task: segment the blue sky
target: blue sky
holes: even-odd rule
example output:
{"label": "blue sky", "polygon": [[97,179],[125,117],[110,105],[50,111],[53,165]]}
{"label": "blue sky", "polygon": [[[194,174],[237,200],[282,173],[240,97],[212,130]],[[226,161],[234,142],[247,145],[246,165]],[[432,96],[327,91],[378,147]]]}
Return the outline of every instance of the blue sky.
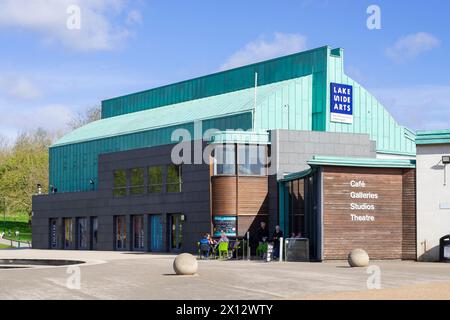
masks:
{"label": "blue sky", "polygon": [[[346,72],[381,100],[398,121],[414,130],[450,128],[450,2],[439,0],[415,1],[314,0],[294,1],[212,1],[196,0],[186,1],[100,0],[0,0],[0,134],[12,138],[19,132],[41,127],[60,132],[67,130],[66,124],[73,115],[108,98],[214,72],[226,68],[325,45],[345,48]],[[369,30],[366,25],[367,9],[373,3],[381,8],[381,30]],[[66,23],[70,15],[65,11],[73,3],[81,8],[81,30],[67,30]]]}

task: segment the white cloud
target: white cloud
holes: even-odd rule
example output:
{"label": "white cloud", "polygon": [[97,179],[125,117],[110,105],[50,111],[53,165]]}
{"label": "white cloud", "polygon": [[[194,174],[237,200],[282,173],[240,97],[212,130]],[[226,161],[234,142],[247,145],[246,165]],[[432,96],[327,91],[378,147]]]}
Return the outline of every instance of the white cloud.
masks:
{"label": "white cloud", "polygon": [[127,23],[127,24],[131,25],[136,24],[141,25],[143,22],[143,18],[141,13],[137,10],[132,10],[128,13],[126,21]]}
{"label": "white cloud", "polygon": [[386,49],[386,53],[388,57],[398,62],[404,62],[412,60],[421,54],[432,50],[440,46],[441,41],[433,35],[425,32],[418,32],[420,33],[412,34],[408,35],[401,38],[392,46]]}
{"label": "white cloud", "polygon": [[440,86],[432,85],[423,85],[419,86],[392,88],[380,88],[370,90],[383,104],[400,124],[404,125],[414,130],[429,130],[450,129],[450,85],[444,85]]}
{"label": "white cloud", "polygon": [[43,128],[52,132],[67,132],[67,124],[74,115],[69,106],[55,104],[53,105],[45,105],[33,108],[28,108],[21,106],[13,108],[3,102],[0,101],[0,111],[2,115],[0,118],[0,135],[6,136],[11,140],[15,139],[18,133],[30,131],[39,128]]}
{"label": "white cloud", "polygon": [[[17,28],[31,30],[42,35],[43,42],[49,44],[60,43],[68,48],[82,51],[97,50],[106,50],[115,48],[128,38],[131,32],[125,25],[127,19],[123,18],[123,23],[117,23],[121,14],[128,12],[128,0],[11,0],[1,0],[0,5],[0,28]],[[72,4],[80,7],[81,28],[72,30],[67,27],[67,21],[72,15],[66,11]],[[135,21],[139,11],[132,10]]]}
{"label": "white cloud", "polygon": [[305,50],[307,41],[306,37],[300,34],[296,34],[274,33],[273,38],[268,41],[263,35],[258,39],[247,44],[235,53],[222,65],[220,69],[223,70],[229,69],[257,62],[277,57],[294,53]]}
{"label": "white cloud", "polygon": [[0,94],[8,97],[8,98],[24,100],[34,100],[40,98],[42,95],[41,90],[29,79],[24,77],[6,76],[0,76]]}

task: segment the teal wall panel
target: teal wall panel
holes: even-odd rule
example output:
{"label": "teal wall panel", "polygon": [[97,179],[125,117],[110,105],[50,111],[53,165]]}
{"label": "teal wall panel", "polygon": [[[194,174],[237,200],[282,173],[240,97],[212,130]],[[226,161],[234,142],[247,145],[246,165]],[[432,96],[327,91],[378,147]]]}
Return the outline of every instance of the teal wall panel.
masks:
{"label": "teal wall panel", "polygon": [[260,100],[257,99],[257,105],[255,123],[256,130],[273,130],[277,129],[296,130],[312,130],[312,114],[313,76],[311,75],[290,81],[276,91]]}
{"label": "teal wall panel", "polygon": [[[314,101],[324,102],[323,89],[326,79],[326,64],[330,49],[328,46],[312,50],[298,53],[288,56],[250,65],[214,74],[153,89],[107,100],[102,102],[102,118],[107,118],[115,116],[159,107],[221,94],[254,87],[254,74],[258,72],[258,85],[264,85],[305,76],[312,74],[318,75],[314,92]],[[316,112],[324,112],[323,105],[316,108]]]}
{"label": "teal wall panel", "polygon": [[[189,131],[192,137],[194,137],[194,123],[187,123],[187,124],[124,135],[78,143],[52,147],[49,152],[50,161],[49,168],[49,183],[58,189],[58,192],[67,192],[88,191],[92,190],[88,180],[93,179],[96,183],[98,180],[98,158],[100,154],[123,151],[142,148],[163,145],[172,143],[171,138],[172,132],[177,129],[185,129]],[[203,121],[202,126],[203,132],[209,129],[216,129],[220,130],[233,129],[238,129],[247,130],[251,128],[252,122],[251,112],[242,114]]]}
{"label": "teal wall panel", "polygon": [[[327,94],[326,131],[334,132],[353,133],[362,133],[369,134],[372,140],[376,141],[378,152],[405,154],[416,155],[414,135],[407,128],[400,126],[379,101],[358,83],[346,75],[344,71],[343,58],[343,52],[340,56],[330,55],[328,65],[328,73]],[[335,123],[330,121],[330,82],[345,84],[353,86],[353,124]]]}
{"label": "teal wall panel", "polygon": [[[244,93],[235,91],[254,87],[254,73],[258,72],[259,86],[273,84],[270,89],[259,88],[260,96],[257,100],[255,119],[255,129],[260,130],[285,129],[294,130],[307,130],[369,134],[372,140],[376,141],[378,151],[382,152],[402,154],[415,154],[414,134],[398,124],[378,101],[361,86],[345,74],[344,65],[344,53],[342,49],[331,50],[328,46],[207,76],[106,101],[102,105],[102,117],[107,118],[191,100],[233,92],[228,99],[219,99],[222,104],[214,101],[211,105],[221,110],[233,104],[246,106],[245,112],[225,117],[214,110],[210,116],[210,120],[203,120],[203,132],[210,129],[227,130],[247,130],[252,128],[252,115],[247,105],[252,99],[252,89]],[[200,103],[199,108],[193,107],[194,115],[187,119],[183,117],[169,126],[145,131],[146,126],[158,111],[153,110],[148,121],[138,114],[132,114],[143,123],[143,131],[101,137],[93,134],[91,140],[57,145],[50,149],[50,184],[56,187],[61,192],[86,191],[90,190],[89,179],[97,181],[98,159],[99,154],[170,144],[172,131],[179,128],[185,128],[193,134],[193,122],[188,122],[205,115]],[[354,86],[354,124],[330,123],[330,81]],[[124,123],[120,117],[103,121],[117,120],[121,126],[132,127],[137,122]],[[165,109],[158,109],[165,120],[167,115]],[[181,110],[185,111],[187,107],[183,105]]]}

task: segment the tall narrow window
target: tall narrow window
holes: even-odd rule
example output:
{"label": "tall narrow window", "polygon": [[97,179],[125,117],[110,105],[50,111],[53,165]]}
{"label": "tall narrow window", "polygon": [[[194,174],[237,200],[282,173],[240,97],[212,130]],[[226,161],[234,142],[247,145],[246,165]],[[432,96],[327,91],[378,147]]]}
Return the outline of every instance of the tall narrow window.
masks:
{"label": "tall narrow window", "polygon": [[97,249],[98,237],[98,218],[96,217],[92,217],[91,220],[91,246],[92,250],[96,250]]}
{"label": "tall narrow window", "polygon": [[73,248],[73,219],[71,218],[65,218],[64,221],[64,247],[65,249],[69,249]]}
{"label": "tall narrow window", "polygon": [[214,156],[215,168],[215,175],[234,175],[236,174],[235,145],[217,145],[214,150],[215,158]]}
{"label": "tall narrow window", "polygon": [[138,216],[133,216],[133,249],[136,250],[143,250],[144,248],[144,219],[142,215]]}
{"label": "tall narrow window", "polygon": [[127,236],[126,217],[127,216],[116,216],[115,220],[116,234],[116,248],[117,250],[121,250],[126,249]]}
{"label": "tall narrow window", "polygon": [[148,183],[148,192],[151,193],[160,193],[162,192],[163,184],[163,167],[161,166],[152,166],[154,167],[149,167],[148,172],[148,178],[149,182]]}
{"label": "tall narrow window", "polygon": [[181,166],[173,165],[169,165],[167,169],[167,183],[166,181],[167,187],[167,192],[170,193],[174,193],[181,192],[182,179],[181,178]]}
{"label": "tall narrow window", "polygon": [[78,244],[78,249],[83,250],[87,250],[88,248],[88,222],[87,218],[78,218],[78,222],[77,226],[78,230],[77,234]]}
{"label": "tall narrow window", "polygon": [[125,170],[117,170],[112,174],[114,175],[113,188],[113,195],[116,197],[123,197],[127,195],[127,175]]}
{"label": "tall narrow window", "polygon": [[265,146],[253,145],[238,145],[238,155],[239,175],[262,176],[266,175],[266,165],[267,159],[266,150],[267,150]]}
{"label": "tall narrow window", "polygon": [[144,172],[144,168],[133,168],[132,170],[131,168],[130,181],[130,194],[133,195],[140,195],[145,193],[145,183]]}

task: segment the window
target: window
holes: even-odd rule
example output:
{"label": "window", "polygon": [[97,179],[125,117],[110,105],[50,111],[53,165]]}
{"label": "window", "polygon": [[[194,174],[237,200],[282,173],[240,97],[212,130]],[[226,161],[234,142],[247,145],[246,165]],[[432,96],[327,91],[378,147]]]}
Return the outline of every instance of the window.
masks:
{"label": "window", "polygon": [[163,167],[161,166],[156,166],[152,167],[149,167],[148,172],[148,182],[149,186],[148,187],[148,192],[151,193],[161,193],[163,188]]}
{"label": "window", "polygon": [[116,248],[117,250],[121,250],[126,249],[127,234],[126,223],[126,217],[124,216],[117,216],[116,215],[115,220],[116,233],[115,231],[116,237]]}
{"label": "window", "polygon": [[182,214],[171,214],[170,217],[170,233],[170,247],[171,251],[178,251],[182,249],[183,235],[183,225],[184,221],[183,216]]}
{"label": "window", "polygon": [[136,250],[143,250],[144,248],[144,220],[143,216],[133,216],[133,249]]}
{"label": "window", "polygon": [[181,192],[181,182],[182,184],[181,177],[181,166],[173,165],[169,165],[167,169],[167,181],[166,183],[167,187],[167,191],[168,193],[172,193]]}
{"label": "window", "polygon": [[133,195],[141,195],[145,193],[145,183],[144,172],[144,168],[133,168],[135,169],[131,169],[130,180],[130,194]]}
{"label": "window", "polygon": [[96,217],[92,217],[91,220],[91,247],[94,251],[95,250],[97,249],[98,237],[98,218]]}
{"label": "window", "polygon": [[87,218],[79,218],[78,221],[78,249],[84,250],[88,249],[88,222]]}
{"label": "window", "polygon": [[71,249],[73,246],[73,219],[71,218],[65,218],[64,221],[64,248],[67,249]]}
{"label": "window", "polygon": [[266,175],[266,147],[257,145],[238,145],[238,155],[239,175],[260,176]]}
{"label": "window", "polygon": [[214,148],[215,155],[214,159],[215,165],[215,175],[236,175],[235,152],[235,145],[219,145]]}
{"label": "window", "polygon": [[127,195],[127,178],[126,171],[124,170],[118,170],[113,172],[114,178],[113,195],[116,197],[123,197]]}

